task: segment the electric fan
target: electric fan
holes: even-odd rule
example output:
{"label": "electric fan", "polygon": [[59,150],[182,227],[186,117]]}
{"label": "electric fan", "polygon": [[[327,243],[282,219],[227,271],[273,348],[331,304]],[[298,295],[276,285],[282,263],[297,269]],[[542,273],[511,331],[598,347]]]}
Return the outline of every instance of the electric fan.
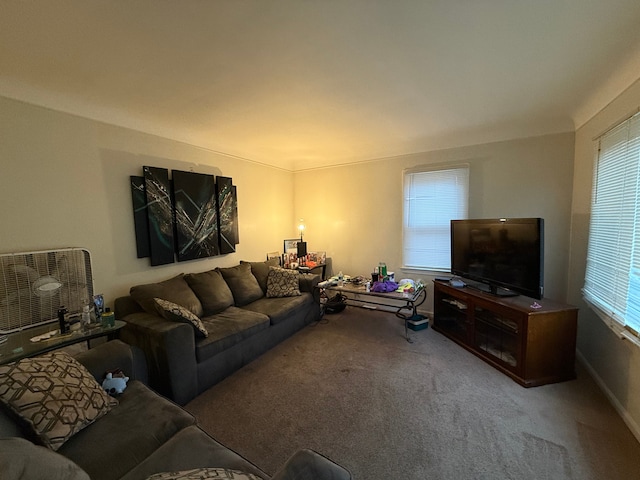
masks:
{"label": "electric fan", "polygon": [[0,254],[0,334],[6,334],[49,322],[56,321],[58,308],[64,304],[70,314],[81,312],[84,305],[92,305],[93,297],[93,284],[90,253],[86,249],[76,248],[18,253]]}

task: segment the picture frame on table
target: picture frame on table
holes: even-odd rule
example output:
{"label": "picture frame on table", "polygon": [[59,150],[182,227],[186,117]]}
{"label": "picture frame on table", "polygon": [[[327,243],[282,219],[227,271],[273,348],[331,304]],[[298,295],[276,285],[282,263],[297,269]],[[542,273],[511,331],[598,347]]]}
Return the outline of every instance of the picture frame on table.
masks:
{"label": "picture frame on table", "polygon": [[285,239],[284,242],[284,250],[285,254],[289,253],[294,252],[297,254],[297,245],[300,240],[298,239]]}
{"label": "picture frame on table", "polygon": [[309,252],[309,260],[314,262],[319,265],[324,265],[326,262],[326,252],[324,251],[317,251],[315,252]]}

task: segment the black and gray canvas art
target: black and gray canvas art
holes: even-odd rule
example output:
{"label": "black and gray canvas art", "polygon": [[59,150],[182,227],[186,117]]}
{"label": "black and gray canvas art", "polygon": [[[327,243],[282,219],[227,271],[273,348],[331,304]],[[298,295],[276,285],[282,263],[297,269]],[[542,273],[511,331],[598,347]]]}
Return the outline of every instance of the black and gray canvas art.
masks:
{"label": "black and gray canvas art", "polygon": [[178,261],[183,261],[220,255],[218,218],[217,214],[215,184],[213,175],[173,170],[172,174],[173,180],[174,204]]}
{"label": "black and gray canvas art", "polygon": [[170,192],[169,174],[167,169],[144,166],[145,189],[148,213],[147,218],[148,222],[151,265],[153,266],[166,264],[174,262],[173,215],[173,211]]}
{"label": "black and gray canvas art", "polygon": [[236,198],[234,194],[234,190],[231,178],[227,177],[217,176],[216,181],[218,204],[220,236],[220,249],[221,253],[230,253],[235,252],[235,246],[237,242],[235,233],[237,229],[236,225],[237,221],[237,213]]}
{"label": "black and gray canvas art", "polygon": [[149,233],[147,214],[147,207],[145,189],[145,179],[141,176],[130,176],[130,182],[134,215],[134,223],[136,239],[136,249],[138,258],[145,258],[150,256]]}
{"label": "black and gray canvas art", "polygon": [[138,258],[149,257],[152,266],[174,263],[176,257],[179,262],[235,252],[235,247],[238,243],[238,217],[236,188],[229,177],[174,170],[170,179],[168,169],[144,166],[143,170],[144,176],[130,176],[130,184],[133,206],[137,253]]}

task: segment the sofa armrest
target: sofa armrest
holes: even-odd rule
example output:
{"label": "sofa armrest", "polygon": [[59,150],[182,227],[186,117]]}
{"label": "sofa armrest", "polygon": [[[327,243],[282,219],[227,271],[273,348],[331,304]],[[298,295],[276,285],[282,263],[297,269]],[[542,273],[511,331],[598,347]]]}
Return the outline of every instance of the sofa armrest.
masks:
{"label": "sofa armrest", "polygon": [[305,449],[297,452],[291,457],[287,461],[283,467],[272,477],[272,480],[297,480],[301,479],[310,480],[347,480],[352,479],[351,473],[347,470],[325,457],[311,450]]}
{"label": "sofa armrest", "polygon": [[76,359],[85,366],[94,377],[101,383],[104,378],[105,372],[120,369],[132,380],[138,380],[146,384],[148,383],[147,363],[143,352],[137,347],[128,345],[119,340],[114,340],[99,345],[89,350],[76,355]]}
{"label": "sofa armrest", "polygon": [[299,274],[299,288],[301,292],[314,293],[315,288],[320,280],[320,276],[312,274]]}
{"label": "sofa armrest", "polygon": [[194,330],[191,326],[184,323],[170,321],[158,316],[143,312],[129,314],[121,319],[127,323],[119,332],[120,339],[129,344],[137,346],[144,352],[148,366],[150,386],[182,406],[197,395],[197,367]]}

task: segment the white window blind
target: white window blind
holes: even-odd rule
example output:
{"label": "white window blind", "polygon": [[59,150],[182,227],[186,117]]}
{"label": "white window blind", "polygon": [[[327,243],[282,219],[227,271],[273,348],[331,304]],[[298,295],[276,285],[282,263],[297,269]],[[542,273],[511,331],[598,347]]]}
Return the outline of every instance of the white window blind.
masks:
{"label": "white window blind", "polygon": [[469,167],[465,165],[431,170],[413,171],[406,171],[404,175],[403,264],[408,268],[418,268],[450,272],[450,219],[467,219],[468,209],[468,187]]}
{"label": "white window blind", "polygon": [[586,300],[594,306],[600,315],[632,330],[637,333],[640,329],[640,225],[640,114],[637,114],[600,137],[594,173],[585,284],[583,291]]}

